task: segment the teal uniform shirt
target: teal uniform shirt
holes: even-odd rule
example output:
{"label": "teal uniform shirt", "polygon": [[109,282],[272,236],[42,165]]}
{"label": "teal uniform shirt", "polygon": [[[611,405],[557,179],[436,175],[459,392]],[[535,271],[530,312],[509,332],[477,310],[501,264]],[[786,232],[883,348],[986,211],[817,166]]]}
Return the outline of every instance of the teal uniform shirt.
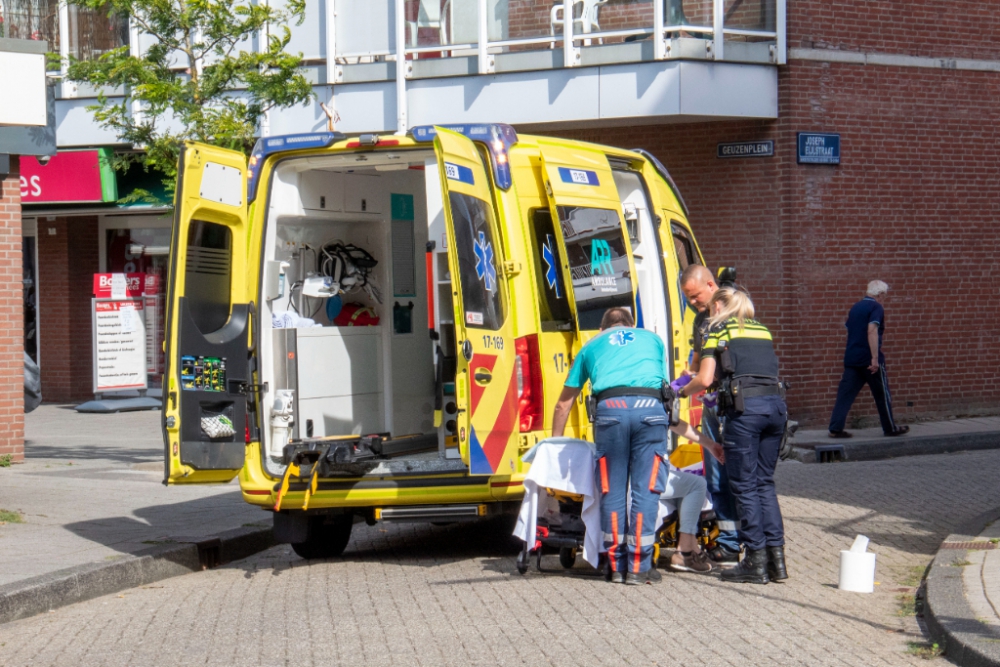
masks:
{"label": "teal uniform shirt", "polygon": [[643,329],[620,327],[614,327],[603,332],[584,345],[575,359],[569,372],[565,386],[579,389],[589,379],[594,395],[613,387],[639,387],[659,389],[663,380],[667,378],[665,348],[661,339],[655,334]]}

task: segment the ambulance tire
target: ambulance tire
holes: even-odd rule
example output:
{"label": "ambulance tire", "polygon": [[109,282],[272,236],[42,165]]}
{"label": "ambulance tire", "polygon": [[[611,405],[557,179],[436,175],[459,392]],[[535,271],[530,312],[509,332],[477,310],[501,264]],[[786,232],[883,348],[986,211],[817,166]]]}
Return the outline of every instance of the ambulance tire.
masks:
{"label": "ambulance tire", "polygon": [[572,548],[564,547],[560,549],[559,556],[560,563],[564,569],[571,569],[574,567],[576,559],[576,549]]}
{"label": "ambulance tire", "polygon": [[307,540],[303,542],[290,544],[296,554],[305,559],[317,559],[338,557],[343,553],[349,541],[353,525],[353,515],[347,514],[332,517],[328,524],[326,516],[309,517]]}

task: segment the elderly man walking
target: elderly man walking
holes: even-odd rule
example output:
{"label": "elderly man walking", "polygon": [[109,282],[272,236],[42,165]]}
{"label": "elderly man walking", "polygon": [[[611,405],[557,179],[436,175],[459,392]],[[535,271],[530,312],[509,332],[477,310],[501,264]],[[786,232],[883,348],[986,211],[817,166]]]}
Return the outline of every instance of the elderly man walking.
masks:
{"label": "elderly man walking", "polygon": [[884,356],[881,350],[885,323],[885,313],[881,302],[889,288],[885,281],[873,280],[868,285],[866,296],[851,308],[846,322],[847,338],[844,361],[844,372],[838,388],[837,398],[829,426],[830,438],[849,438],[853,435],[844,429],[848,413],[855,399],[863,386],[868,385],[877,407],[885,436],[898,436],[909,432],[909,426],[896,426],[892,410],[892,400],[886,373]]}

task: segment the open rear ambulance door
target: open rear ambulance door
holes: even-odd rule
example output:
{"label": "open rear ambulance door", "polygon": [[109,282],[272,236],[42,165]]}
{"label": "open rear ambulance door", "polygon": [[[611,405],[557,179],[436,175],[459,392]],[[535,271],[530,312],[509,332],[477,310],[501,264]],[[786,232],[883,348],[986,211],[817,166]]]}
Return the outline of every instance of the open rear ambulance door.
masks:
{"label": "open rear ambulance door", "polygon": [[539,142],[552,216],[564,263],[564,274],[571,296],[570,302],[578,337],[576,351],[599,331],[601,318],[607,309],[613,307],[628,307],[636,317],[635,274],[629,239],[622,214],[622,206],[607,157],[602,152],[579,147]]}
{"label": "open rear ambulance door", "polygon": [[443,195],[455,316],[454,321],[457,351],[456,396],[458,407],[459,446],[462,458],[473,475],[510,475],[516,470],[512,458],[503,456],[518,435],[518,389],[514,365],[515,347],[506,281],[502,273],[503,262],[489,181],[481,155],[473,142],[460,134],[438,127],[434,143],[439,165]]}
{"label": "open rear ambulance door", "polygon": [[247,426],[247,391],[252,382],[249,365],[249,337],[252,303],[246,277],[246,240],[247,236],[246,159],[242,153],[189,141],[184,147],[179,164],[168,283],[163,410],[166,484],[223,483],[233,479],[244,464]]}
{"label": "open rear ambulance door", "polygon": [[[568,285],[569,299],[576,330],[573,352],[574,359],[582,346],[599,332],[601,319],[609,307],[628,307],[637,319],[635,271],[629,238],[622,213],[622,205],[608,160],[604,153],[578,146],[569,146],[543,141],[539,142],[546,188],[563,266],[564,284]],[[586,421],[578,418],[582,428],[590,428]]]}

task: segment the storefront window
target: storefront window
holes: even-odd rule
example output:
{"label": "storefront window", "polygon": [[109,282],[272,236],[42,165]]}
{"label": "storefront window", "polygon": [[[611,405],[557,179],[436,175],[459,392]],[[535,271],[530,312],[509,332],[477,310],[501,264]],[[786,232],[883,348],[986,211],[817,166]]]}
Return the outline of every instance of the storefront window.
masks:
{"label": "storefront window", "polygon": [[144,299],[145,303],[147,358],[147,369],[150,387],[159,387],[164,366],[163,349],[166,296],[165,287],[168,269],[171,228],[158,228],[110,229],[106,231],[106,273],[144,274],[147,278],[142,281],[146,287]]}

